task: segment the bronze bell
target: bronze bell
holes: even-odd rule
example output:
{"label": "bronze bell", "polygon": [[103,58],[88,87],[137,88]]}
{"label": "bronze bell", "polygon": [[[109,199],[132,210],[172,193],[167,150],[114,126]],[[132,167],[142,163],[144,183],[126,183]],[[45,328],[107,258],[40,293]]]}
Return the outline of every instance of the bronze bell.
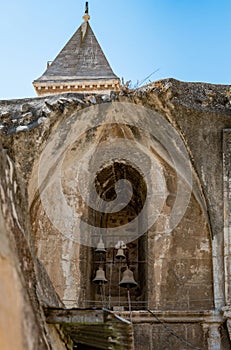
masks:
{"label": "bronze bell", "polygon": [[128,289],[137,287],[137,283],[134,279],[133,273],[129,268],[128,266],[127,269],[124,271],[122,279],[120,283],[119,282],[119,286],[123,288],[127,288]]}
{"label": "bronze bell", "polygon": [[94,279],[93,278],[93,283],[97,284],[101,285],[99,284],[104,284],[108,282],[105,276],[105,273],[102,267],[98,267],[100,268],[96,271],[96,275]]}
{"label": "bronze bell", "polygon": [[100,237],[99,243],[98,243],[96,248],[95,251],[95,252],[100,253],[106,253],[106,251],[104,243],[102,237]]}
{"label": "bronze bell", "polygon": [[121,248],[119,248],[116,255],[116,259],[121,259],[121,260],[126,258],[125,253],[124,255],[124,250]]}

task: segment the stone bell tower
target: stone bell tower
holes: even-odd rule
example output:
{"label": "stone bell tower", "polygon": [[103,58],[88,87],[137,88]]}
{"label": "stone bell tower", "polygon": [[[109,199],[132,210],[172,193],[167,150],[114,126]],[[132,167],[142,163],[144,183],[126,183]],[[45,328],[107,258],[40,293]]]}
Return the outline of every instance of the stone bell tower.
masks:
{"label": "stone bell tower", "polygon": [[113,72],[93,32],[89,23],[90,17],[88,7],[88,2],[86,2],[86,6],[85,13],[83,17],[84,22],[80,26],[52,63],[48,63],[47,68],[43,75],[33,82],[34,87],[38,96],[43,96],[71,92],[102,93],[108,93],[111,91],[118,91],[120,88],[120,80]]}
{"label": "stone bell tower", "polygon": [[0,100],[0,350],[153,350],[231,350],[231,86],[183,82],[171,78],[153,82],[140,88],[127,90],[113,72],[89,24],[88,2],[81,26],[41,77],[33,82],[39,98],[28,98],[16,100]]}

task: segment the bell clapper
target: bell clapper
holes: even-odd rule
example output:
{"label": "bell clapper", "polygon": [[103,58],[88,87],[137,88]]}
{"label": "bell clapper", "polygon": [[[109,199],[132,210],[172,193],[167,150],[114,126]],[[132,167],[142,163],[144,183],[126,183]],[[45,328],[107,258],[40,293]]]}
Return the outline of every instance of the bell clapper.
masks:
{"label": "bell clapper", "polygon": [[[121,292],[120,282],[119,284],[118,287],[119,285],[119,297],[118,295],[119,299],[119,307],[120,305]],[[120,281],[121,277],[121,264],[119,264],[119,283]]]}
{"label": "bell clapper", "polygon": [[130,289],[129,288],[127,289],[128,295],[128,303],[129,309],[130,319],[131,324],[132,322],[132,315],[131,302],[130,293]]}

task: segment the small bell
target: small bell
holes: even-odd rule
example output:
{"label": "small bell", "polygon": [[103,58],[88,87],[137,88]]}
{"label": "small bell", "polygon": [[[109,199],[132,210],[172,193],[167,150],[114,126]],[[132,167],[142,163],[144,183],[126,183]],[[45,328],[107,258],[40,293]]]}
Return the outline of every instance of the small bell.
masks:
{"label": "small bell", "polygon": [[120,283],[119,282],[119,286],[123,288],[127,288],[128,289],[137,287],[137,283],[134,279],[133,273],[129,268],[128,266],[127,269],[124,271],[122,279]]}
{"label": "small bell", "polygon": [[105,273],[102,267],[98,267],[100,268],[96,271],[96,275],[94,279],[93,278],[93,283],[97,284],[101,285],[99,284],[104,284],[108,282],[105,276]]}
{"label": "small bell", "polygon": [[126,258],[125,253],[124,255],[124,250],[121,248],[119,248],[116,255],[116,259],[120,259],[121,260]]}
{"label": "small bell", "polygon": [[106,251],[104,243],[102,237],[100,237],[99,243],[98,243],[96,248],[95,251],[95,252],[100,253],[106,253]]}

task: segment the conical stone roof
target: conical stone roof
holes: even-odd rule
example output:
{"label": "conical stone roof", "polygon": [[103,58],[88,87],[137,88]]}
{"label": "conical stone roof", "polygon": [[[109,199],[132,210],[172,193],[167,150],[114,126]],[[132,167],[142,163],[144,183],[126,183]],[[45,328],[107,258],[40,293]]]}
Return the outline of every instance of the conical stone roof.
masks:
{"label": "conical stone roof", "polygon": [[95,36],[87,19],[85,20],[65,46],[50,65],[42,76],[33,82],[34,87],[39,95],[46,95],[63,92],[99,92],[101,93],[110,90],[118,90],[120,85],[120,80],[113,72]]}

